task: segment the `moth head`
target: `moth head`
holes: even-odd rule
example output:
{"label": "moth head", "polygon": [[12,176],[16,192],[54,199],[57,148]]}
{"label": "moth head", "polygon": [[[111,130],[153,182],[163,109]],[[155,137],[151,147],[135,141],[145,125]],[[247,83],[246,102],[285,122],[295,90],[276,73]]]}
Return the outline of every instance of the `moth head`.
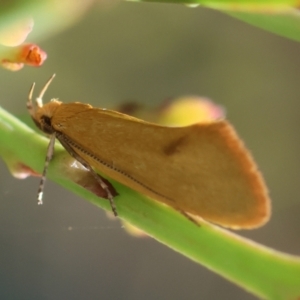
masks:
{"label": "moth head", "polygon": [[54,73],[47,82],[41,91],[39,95],[35,100],[35,105],[33,104],[32,99],[33,91],[36,83],[33,83],[29,93],[27,104],[27,108],[33,120],[37,127],[47,134],[53,134],[54,130],[51,123],[52,118],[56,110],[61,103],[55,99],[51,100],[52,101],[44,105],[42,99],[47,89],[54,78],[55,74]]}

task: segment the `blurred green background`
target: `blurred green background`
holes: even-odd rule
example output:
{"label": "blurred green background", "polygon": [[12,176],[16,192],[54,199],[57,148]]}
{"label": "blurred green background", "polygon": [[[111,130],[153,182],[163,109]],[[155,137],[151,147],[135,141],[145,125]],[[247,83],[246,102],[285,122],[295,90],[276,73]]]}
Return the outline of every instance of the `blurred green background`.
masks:
{"label": "blurred green background", "polygon": [[[167,98],[188,95],[198,95],[208,97],[226,108],[228,119],[232,122],[254,156],[264,175],[270,190],[273,214],[270,222],[261,229],[239,233],[267,246],[293,254],[299,254],[300,205],[299,176],[300,172],[299,97],[300,93],[299,74],[300,69],[299,44],[248,25],[215,11],[201,8],[189,8],[181,5],[135,3],[127,2],[119,4],[98,6],[85,15],[83,19],[70,29],[41,42],[41,46],[48,54],[48,59],[42,68],[27,68],[15,73],[0,69],[1,83],[1,106],[14,114],[26,114],[25,103],[30,85],[35,80],[38,91],[53,72],[58,75],[43,99],[57,98],[65,102],[81,101],[101,107],[113,108],[124,101],[133,100],[151,107],[159,105]],[[0,299],[218,299],[254,299],[256,298],[206,269],[149,238],[139,239],[130,236],[124,231],[121,222],[108,220],[104,212],[49,181],[46,186],[43,207],[36,206],[36,195],[39,181],[36,177],[21,181],[12,177],[1,160],[0,187],[1,202],[0,219],[0,265]]]}

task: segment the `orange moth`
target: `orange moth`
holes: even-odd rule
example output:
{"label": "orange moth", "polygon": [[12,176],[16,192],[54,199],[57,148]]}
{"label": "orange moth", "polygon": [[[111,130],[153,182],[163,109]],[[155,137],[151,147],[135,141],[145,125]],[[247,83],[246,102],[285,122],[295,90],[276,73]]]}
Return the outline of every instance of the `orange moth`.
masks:
{"label": "orange moth", "polygon": [[253,228],[263,225],[270,217],[270,202],[264,181],[253,159],[229,122],[225,120],[214,121],[199,123],[184,127],[167,127],[154,124],[123,114],[110,110],[99,108],[95,108],[90,105],[77,102],[65,104],[55,99],[43,106],[42,97],[53,79],[54,74],[46,84],[36,99],[36,105],[32,105],[33,84],[28,97],[27,107],[31,116],[35,123],[42,131],[50,136],[50,140],[39,192],[39,204],[42,204],[42,193],[47,167],[53,155],[55,139],[57,138],[67,151],[91,172],[106,193],[114,214],[118,215],[114,202],[114,198],[117,194],[111,184],[100,176],[97,171],[157,201],[162,202],[185,214],[200,217],[214,223],[235,229],[244,228]]}

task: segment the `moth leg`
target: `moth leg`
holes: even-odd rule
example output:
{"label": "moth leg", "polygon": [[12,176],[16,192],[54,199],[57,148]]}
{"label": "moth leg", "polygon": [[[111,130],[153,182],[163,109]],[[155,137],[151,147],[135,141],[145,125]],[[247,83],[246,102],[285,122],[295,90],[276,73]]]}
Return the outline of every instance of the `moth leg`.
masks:
{"label": "moth leg", "polygon": [[113,212],[115,216],[118,216],[117,210],[114,201],[114,197],[118,194],[112,186],[111,184],[108,184],[108,181],[100,176],[99,174],[95,172],[93,168],[89,165],[89,163],[85,161],[82,157],[78,155],[68,143],[64,141],[63,135],[59,134],[61,135],[57,135],[57,137],[61,143],[63,147],[67,150],[70,155],[79,162],[87,169],[89,170],[96,180],[101,187],[105,190],[107,194],[107,198],[109,201]]}
{"label": "moth leg", "polygon": [[43,197],[43,192],[45,184],[46,179],[46,175],[48,168],[50,162],[53,156],[56,136],[55,132],[50,136],[50,140],[48,145],[46,157],[43,171],[41,179],[39,186],[38,193],[38,200],[37,204],[40,205],[44,204],[42,199]]}

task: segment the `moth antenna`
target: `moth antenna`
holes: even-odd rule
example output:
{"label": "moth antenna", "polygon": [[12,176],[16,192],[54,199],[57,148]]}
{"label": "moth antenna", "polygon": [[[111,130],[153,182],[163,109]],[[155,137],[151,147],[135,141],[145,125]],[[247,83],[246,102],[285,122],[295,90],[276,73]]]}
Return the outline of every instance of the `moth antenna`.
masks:
{"label": "moth antenna", "polygon": [[44,86],[39,95],[36,99],[36,103],[38,107],[42,107],[43,105],[43,101],[42,99],[46,91],[53,80],[56,74],[53,74]]}
{"label": "moth antenna", "polygon": [[50,141],[48,145],[46,157],[43,171],[39,187],[38,192],[37,203],[38,205],[42,205],[43,203],[43,192],[45,184],[46,179],[46,175],[49,164],[53,156],[56,136],[55,131],[50,137]]}
{"label": "moth antenna", "polygon": [[33,83],[30,89],[27,102],[26,105],[27,109],[29,112],[32,118],[33,118],[35,114],[35,110],[33,106],[32,100],[33,90],[34,92],[35,83]]}

